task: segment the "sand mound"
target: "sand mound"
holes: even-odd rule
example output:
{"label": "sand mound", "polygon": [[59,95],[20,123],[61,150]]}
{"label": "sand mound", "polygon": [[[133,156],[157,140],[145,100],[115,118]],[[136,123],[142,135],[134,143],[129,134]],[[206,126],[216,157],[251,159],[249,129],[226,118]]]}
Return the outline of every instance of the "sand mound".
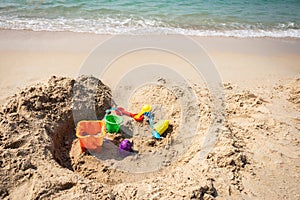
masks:
{"label": "sand mound", "polygon": [[[299,112],[285,105],[299,105],[297,100],[299,79],[295,79],[295,84],[285,86],[289,90],[281,90],[265,88],[252,91],[243,89],[229,83],[224,84],[226,116],[224,122],[219,121],[215,123],[223,123],[222,127],[213,130],[218,137],[211,152],[203,159],[198,156],[214,118],[211,111],[213,98],[205,86],[194,85],[192,88],[198,98],[199,126],[195,137],[184,153],[177,158],[169,149],[168,142],[177,141],[181,120],[188,120],[182,118],[182,106],[189,107],[189,100],[183,90],[181,97],[186,104],[180,105],[173,89],[167,89],[162,86],[148,86],[136,92],[129,101],[129,111],[138,112],[142,105],[150,101],[157,114],[157,119],[170,119],[171,128],[167,132],[164,139],[160,141],[152,140],[146,122],[138,123],[128,120],[125,124],[132,132],[130,139],[134,141],[134,149],[138,152],[137,156],[129,156],[125,159],[140,159],[145,153],[155,155],[161,152],[166,152],[162,168],[153,172],[136,174],[118,170],[111,164],[105,162],[88,153],[80,154],[78,141],[75,137],[75,124],[82,119],[102,119],[105,112],[111,105],[111,90],[96,78],[84,76],[75,80],[67,78],[51,77],[47,83],[34,85],[23,90],[14,96],[0,109],[0,179],[2,183],[0,187],[0,198],[5,199],[192,199],[235,199],[265,197],[276,199],[295,197],[297,193],[299,170],[295,164],[299,159],[299,136],[295,133],[299,121],[291,120],[290,116],[299,116]],[[124,136],[116,136],[116,143]],[[137,126],[137,131],[131,128]]]}
{"label": "sand mound", "polygon": [[[6,188],[2,188],[1,196],[5,197],[9,195],[13,199],[18,197],[18,195],[28,197],[28,199],[33,199],[51,196],[61,191],[71,189],[81,180],[68,171],[72,169],[69,153],[72,142],[75,137],[75,126],[72,113],[76,113],[76,120],[85,119],[94,119],[95,115],[102,119],[105,112],[110,106],[110,90],[98,80],[92,77],[87,77],[83,76],[76,80],[65,78],[51,77],[47,84],[39,84],[25,89],[18,94],[14,95],[1,111],[1,179]],[[91,106],[90,98],[94,100]],[[84,110],[84,115],[78,112]]]}

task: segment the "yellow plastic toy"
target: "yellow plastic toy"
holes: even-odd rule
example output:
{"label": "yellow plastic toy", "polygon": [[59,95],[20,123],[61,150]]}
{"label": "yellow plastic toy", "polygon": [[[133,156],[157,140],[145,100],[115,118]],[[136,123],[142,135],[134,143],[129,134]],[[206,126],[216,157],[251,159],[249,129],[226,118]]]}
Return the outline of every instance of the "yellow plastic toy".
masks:
{"label": "yellow plastic toy", "polygon": [[149,105],[145,105],[141,108],[143,109],[136,115],[133,117],[136,119],[140,118],[141,116],[142,115],[146,112],[150,112],[151,110],[151,106]]}
{"label": "yellow plastic toy", "polygon": [[160,120],[160,121],[154,124],[153,126],[155,131],[161,135],[168,129],[169,124],[169,120]]}

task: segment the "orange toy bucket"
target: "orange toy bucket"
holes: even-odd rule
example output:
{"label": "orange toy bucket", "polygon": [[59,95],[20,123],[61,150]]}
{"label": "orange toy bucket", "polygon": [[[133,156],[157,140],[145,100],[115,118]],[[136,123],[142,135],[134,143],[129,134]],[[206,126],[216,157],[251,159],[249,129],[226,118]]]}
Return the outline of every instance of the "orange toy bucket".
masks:
{"label": "orange toy bucket", "polygon": [[106,124],[102,121],[98,120],[91,121],[82,121],[78,122],[76,130],[76,136],[78,137],[81,149],[81,152],[83,152],[87,149],[95,151],[100,150],[103,143],[103,140],[106,134],[105,125]]}

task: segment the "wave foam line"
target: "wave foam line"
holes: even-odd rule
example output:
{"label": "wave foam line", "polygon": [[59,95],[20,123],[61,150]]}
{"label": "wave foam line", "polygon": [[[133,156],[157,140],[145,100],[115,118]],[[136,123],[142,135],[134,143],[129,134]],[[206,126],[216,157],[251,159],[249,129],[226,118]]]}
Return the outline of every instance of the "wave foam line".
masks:
{"label": "wave foam line", "polygon": [[66,19],[62,18],[56,19],[44,19],[40,18],[34,19],[0,17],[0,28],[3,29],[24,30],[43,31],[64,31],[79,32],[101,34],[106,34],[115,35],[119,34],[126,35],[136,35],[159,34],[181,34],[191,36],[214,36],[237,37],[241,38],[254,37],[269,37],[282,38],[287,37],[300,38],[300,29],[291,28],[264,30],[260,28],[254,29],[244,29],[240,27],[236,30],[214,30],[213,28],[209,29],[197,30],[185,28],[172,27],[165,23],[156,20],[148,19],[129,19],[131,18],[123,19],[106,18],[98,19]]}

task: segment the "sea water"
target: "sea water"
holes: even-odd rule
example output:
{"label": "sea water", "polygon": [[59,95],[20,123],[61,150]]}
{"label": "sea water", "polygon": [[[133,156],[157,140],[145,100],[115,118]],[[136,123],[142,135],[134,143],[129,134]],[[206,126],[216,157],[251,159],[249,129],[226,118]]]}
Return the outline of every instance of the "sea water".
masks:
{"label": "sea water", "polygon": [[84,32],[103,34],[137,34],[141,35],[146,34],[177,34],[207,36],[262,37],[300,37],[300,0],[187,0],[183,1],[177,0],[0,0],[0,29],[10,29],[44,31],[61,31]]}

